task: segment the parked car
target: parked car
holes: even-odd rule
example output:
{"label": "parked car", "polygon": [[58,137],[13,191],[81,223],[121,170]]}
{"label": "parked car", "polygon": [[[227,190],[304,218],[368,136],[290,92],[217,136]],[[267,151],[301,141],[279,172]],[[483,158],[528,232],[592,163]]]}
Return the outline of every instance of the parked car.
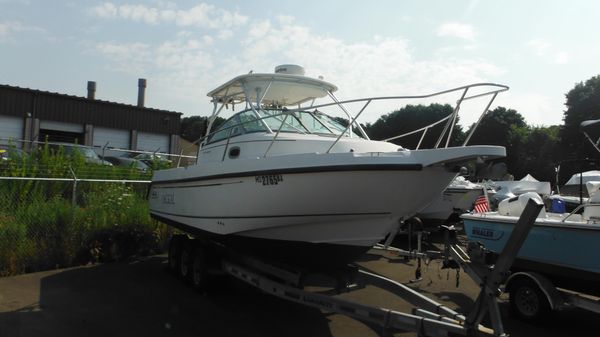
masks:
{"label": "parked car", "polygon": [[150,171],[150,167],[145,163],[143,161],[128,157],[124,156],[119,157],[113,156],[105,156],[103,159],[109,162],[115,166],[122,167],[133,168],[143,172],[147,172]]}
{"label": "parked car", "polygon": [[101,165],[112,166],[113,164],[105,160],[101,159],[97,153],[93,149],[89,147],[70,143],[53,143],[48,146],[52,151],[58,151],[61,147],[63,150],[65,155],[69,156],[73,156],[76,152],[83,156],[86,163]]}
{"label": "parked car", "polygon": [[167,168],[171,167],[172,160],[167,159],[164,155],[145,153],[138,154],[133,154],[133,159],[139,160],[143,162],[154,169]]}
{"label": "parked car", "polygon": [[25,151],[12,145],[0,145],[0,159],[2,162],[17,161],[22,160],[22,159],[27,157],[28,155]]}

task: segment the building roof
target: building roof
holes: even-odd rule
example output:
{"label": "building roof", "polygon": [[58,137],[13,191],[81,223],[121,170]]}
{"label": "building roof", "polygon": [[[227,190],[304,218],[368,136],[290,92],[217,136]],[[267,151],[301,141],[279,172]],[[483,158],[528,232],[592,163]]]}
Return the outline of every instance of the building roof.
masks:
{"label": "building roof", "polygon": [[95,126],[168,134],[179,134],[181,113],[172,111],[156,109],[121,103],[99,100],[93,100],[83,97],[0,84],[0,115],[8,115],[22,117],[32,116],[39,119],[82,124],[91,124]]}

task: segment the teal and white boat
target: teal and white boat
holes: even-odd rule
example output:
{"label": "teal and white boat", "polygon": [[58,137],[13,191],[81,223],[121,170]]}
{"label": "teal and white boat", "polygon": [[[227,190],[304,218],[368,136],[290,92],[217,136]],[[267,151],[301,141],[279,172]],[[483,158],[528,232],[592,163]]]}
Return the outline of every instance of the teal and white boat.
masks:
{"label": "teal and white boat", "polygon": [[[513,272],[521,271],[536,272],[545,276],[559,287],[591,294],[600,295],[600,241],[600,182],[590,182],[586,184],[590,197],[588,202],[581,205],[572,213],[552,213],[542,210],[539,215],[528,237],[520,250],[512,269]],[[496,212],[473,213],[463,214],[465,232],[470,241],[480,242],[493,253],[498,254],[503,250],[512,231],[529,198],[536,198],[541,201],[541,197],[537,193],[529,192],[519,196],[501,201]]]}

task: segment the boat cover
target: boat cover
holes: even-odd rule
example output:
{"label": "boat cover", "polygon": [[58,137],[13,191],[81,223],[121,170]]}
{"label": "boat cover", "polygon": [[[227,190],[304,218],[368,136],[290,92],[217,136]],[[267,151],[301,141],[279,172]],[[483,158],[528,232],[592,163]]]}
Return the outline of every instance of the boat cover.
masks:
{"label": "boat cover", "polygon": [[[600,171],[596,170],[590,170],[592,171],[587,171],[582,173],[582,183],[585,185],[587,182],[592,181],[600,181]],[[581,174],[577,173],[572,175],[570,179],[567,181],[565,185],[579,185],[580,181],[580,175]]]}

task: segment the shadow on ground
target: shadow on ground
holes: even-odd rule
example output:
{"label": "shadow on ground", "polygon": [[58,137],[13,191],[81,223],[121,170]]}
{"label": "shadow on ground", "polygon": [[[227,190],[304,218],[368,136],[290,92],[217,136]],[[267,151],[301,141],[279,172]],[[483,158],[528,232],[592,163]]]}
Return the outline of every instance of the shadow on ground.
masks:
{"label": "shadow on ground", "polygon": [[[171,275],[166,270],[166,257],[156,256],[130,262],[91,266],[24,275],[0,279],[0,336],[20,337],[37,336],[128,336],[336,336],[355,337],[373,336],[383,331],[377,328],[373,329],[346,316],[326,313],[267,295],[239,281],[224,277],[218,287],[208,294],[199,293]],[[546,320],[535,324],[524,323],[508,315],[508,303],[504,299],[500,304],[505,330],[513,336],[597,336],[597,320],[600,316],[580,310],[556,313]],[[455,284],[455,280],[433,263],[423,269],[423,280],[409,285],[414,289],[464,314],[469,312],[479,291],[479,287],[462,272],[459,288]],[[363,266],[404,283],[414,277],[415,261],[390,263],[389,259],[369,253]],[[347,299],[410,313],[412,306],[385,292],[367,288],[353,293],[345,294]],[[401,333],[396,336],[416,336],[416,333]]]}
{"label": "shadow on ground", "polygon": [[167,273],[165,266],[165,257],[153,257],[148,259],[131,263],[118,263],[66,270],[43,277],[40,281],[39,302],[20,307],[8,312],[0,313],[0,336],[201,336],[331,336],[328,319],[319,311],[262,294],[258,291],[232,279],[224,278],[225,285],[219,287],[209,295],[199,293]]}

